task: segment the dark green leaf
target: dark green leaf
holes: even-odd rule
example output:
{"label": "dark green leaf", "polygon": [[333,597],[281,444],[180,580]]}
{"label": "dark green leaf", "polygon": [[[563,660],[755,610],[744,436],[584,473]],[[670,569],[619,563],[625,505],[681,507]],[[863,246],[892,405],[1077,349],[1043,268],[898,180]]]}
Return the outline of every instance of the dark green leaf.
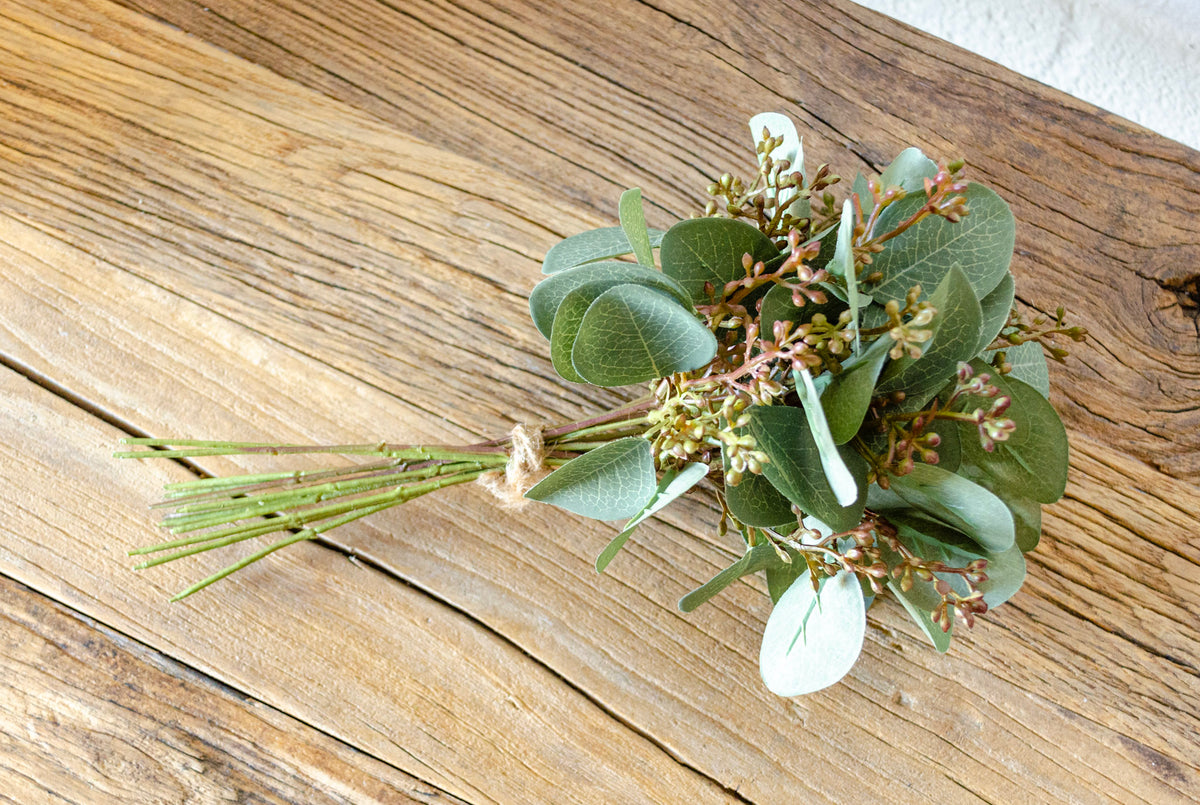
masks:
{"label": "dark green leaf", "polygon": [[[730,511],[737,520],[746,525],[754,527],[772,528],[796,522],[796,515],[792,512],[790,503],[764,476],[745,473],[736,487],[725,483],[726,503]],[[726,474],[729,468],[727,459],[723,458]]]}
{"label": "dark green leaf", "polygon": [[606,520],[628,518],[640,512],[657,490],[650,443],[641,437],[628,437],[611,442],[575,458],[554,471],[528,491],[525,498],[551,504],[593,519]]}
{"label": "dark green leaf", "polygon": [[789,321],[797,324],[810,321],[818,313],[825,315],[826,319],[832,322],[837,322],[842,311],[848,308],[839,298],[828,295],[828,301],[821,304],[806,301],[805,305],[800,307],[793,304],[791,289],[781,285],[773,285],[763,298],[760,310],[760,324],[763,337],[772,338],[775,321]]}
{"label": "dark green leaf", "polygon": [[744,254],[750,254],[753,261],[769,261],[778,256],[779,251],[770,240],[755,227],[737,220],[720,218],[700,218],[681,221],[669,229],[663,239],[660,254],[663,273],[672,278],[685,288],[694,303],[708,302],[704,289],[705,283],[711,283],[718,295],[728,282],[746,277],[746,272],[742,262]]}
{"label": "dark green leaf", "polygon": [[957,474],[951,473],[936,466],[917,463],[909,474],[891,479],[891,490],[913,507],[960,531],[988,551],[997,552],[1005,551],[1014,544],[1015,536],[1013,519],[1008,509],[1000,499],[986,489]]}
{"label": "dark green leaf", "polygon": [[832,377],[821,394],[820,399],[834,442],[841,445],[852,439],[859,429],[868,410],[879,374],[888,357],[888,339],[879,339],[860,358],[844,365],[843,371]]}
{"label": "dark green leaf", "polygon": [[861,652],[865,634],[865,603],[857,577],[844,571],[821,581],[819,593],[814,591],[807,571],[799,576],[775,606],[765,626],[760,654],[760,672],[768,689],[780,696],[797,696],[817,691],[837,682],[852,668]]}
{"label": "dark green leaf", "polygon": [[[976,426],[967,422],[960,425],[964,461],[983,470],[1010,495],[1031,498],[1041,503],[1053,503],[1061,497],[1066,487],[1068,468],[1068,446],[1065,428],[1050,402],[1034,388],[1015,378],[998,376],[987,364],[977,360],[970,363],[977,372],[989,372],[992,376],[991,382],[1013,401],[1006,415],[1015,422],[1016,428],[1007,441],[996,443],[994,451],[990,453],[982,448]],[[992,402],[975,397],[967,397],[955,406],[957,410],[969,411],[982,406],[989,406]]]}
{"label": "dark green leaf", "polygon": [[665,472],[654,495],[642,510],[628,522],[622,530],[597,557],[595,567],[598,572],[603,572],[612,560],[625,544],[639,525],[688,491],[708,473],[708,465],[700,463],[690,463],[681,470],[670,469]]}
{"label": "dark green leaf", "polygon": [[654,263],[650,238],[645,222],[641,192],[639,188],[631,188],[623,193],[619,202],[619,217],[622,229],[639,264],[654,269]]}
{"label": "dark green leaf", "polygon": [[906,355],[890,363],[879,380],[876,393],[883,394],[902,390],[914,404],[919,400],[921,406],[935,395],[953,377],[959,362],[970,360],[976,353],[981,315],[979,302],[974,295],[964,273],[956,266],[951,266],[929,300],[937,312],[930,326],[933,331],[932,340],[926,343],[923,354],[915,360]]}
{"label": "dark green leaf", "polygon": [[[551,274],[585,264],[633,253],[633,248],[621,227],[605,227],[573,235],[557,243],[548,250],[542,265],[542,273]],[[649,228],[648,235],[651,247],[658,247],[665,232]]]}
{"label": "dark green leaf", "polygon": [[804,412],[795,407],[778,405],[774,406],[752,406],[749,410],[751,417],[749,428],[760,449],[771,459],[763,468],[763,473],[773,486],[804,512],[817,518],[838,531],[848,530],[858,525],[861,520],[865,501],[867,464],[851,449],[844,447],[839,451],[859,490],[858,499],[849,506],[841,507],[826,478],[820,455]]}
{"label": "dark green leaf", "polygon": [[[958,265],[963,270],[977,297],[982,298],[992,291],[1008,271],[1015,240],[1015,223],[1007,204],[991,190],[978,184],[970,184],[964,192],[971,213],[958,223],[951,223],[938,216],[931,216],[885,243],[885,251],[875,256],[871,270],[881,272],[884,278],[871,290],[875,300],[882,302],[892,299],[902,301],[911,287],[917,284],[927,289],[937,285],[951,266]],[[916,213],[927,201],[923,192],[913,194],[890,205],[881,215],[875,231],[885,234]]]}
{"label": "dark green leaf", "polygon": [[543,279],[532,290],[529,301],[532,318],[539,331],[547,338],[551,337],[553,322],[559,306],[568,293],[582,285],[594,282],[607,282],[611,288],[621,284],[633,283],[659,289],[670,294],[682,304],[690,306],[690,300],[686,292],[676,283],[662,273],[646,267],[629,263],[611,262],[601,262],[584,265],[561,271]]}
{"label": "dark green leaf", "polygon": [[590,383],[602,386],[619,386],[642,382],[702,367],[715,356],[717,345],[714,335],[691,311],[684,308],[673,298],[654,289],[639,285],[623,284],[605,291],[589,307],[578,329],[572,352],[572,363],[577,373]]}

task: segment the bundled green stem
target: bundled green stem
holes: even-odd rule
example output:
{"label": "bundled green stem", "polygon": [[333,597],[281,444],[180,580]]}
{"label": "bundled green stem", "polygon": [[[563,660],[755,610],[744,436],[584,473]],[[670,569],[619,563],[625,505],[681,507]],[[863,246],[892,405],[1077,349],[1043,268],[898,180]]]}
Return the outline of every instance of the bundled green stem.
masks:
{"label": "bundled green stem", "polygon": [[[135,459],[158,458],[186,459],[219,456],[329,455],[375,457],[379,461],[343,467],[205,478],[165,486],[165,499],[155,507],[171,509],[160,524],[177,538],[131,550],[130,556],[152,556],[134,567],[143,569],[276,533],[287,533],[284,537],[226,567],[175,595],[171,600],[180,600],[289,545],[315,538],[342,525],[451,486],[475,482],[488,473],[501,473],[509,466],[512,437],[458,447],[390,444],[308,445],[178,439],[126,438],[122,443],[145,449],[116,452],[116,458]],[[615,439],[643,432],[648,399],[602,415],[544,431],[540,465],[549,470]]]}

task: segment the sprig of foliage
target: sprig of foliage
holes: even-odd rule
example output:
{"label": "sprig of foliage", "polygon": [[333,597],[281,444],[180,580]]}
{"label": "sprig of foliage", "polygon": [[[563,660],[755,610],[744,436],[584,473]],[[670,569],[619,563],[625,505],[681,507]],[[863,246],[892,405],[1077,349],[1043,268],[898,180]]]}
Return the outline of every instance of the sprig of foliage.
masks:
{"label": "sprig of foliage", "polygon": [[721,510],[721,533],[739,533],[744,555],[679,602],[689,612],[744,575],[763,571],[775,607],[765,629],[760,663],[767,686],[783,696],[805,693],[833,684],[852,667],[863,643],[865,611],[882,594],[893,593],[940,652],[948,649],[955,619],[967,626],[1015,593],[1025,576],[1024,558],[1040,536],[1040,505],[1058,500],[1066,484],[1066,432],[1049,402],[1045,354],[1062,361],[1064,340],[1082,341],[1087,332],[1066,323],[1064,312],[1029,320],[1013,307],[1013,215],[995,192],[965,179],[963,161],[936,164],[914,148],[906,149],[878,178],[857,177],[849,188],[825,165],[806,173],[800,139],[788,118],[770,113],[751,120],[759,166],[749,180],[727,173],[710,183],[705,213],[658,232],[645,227],[640,190],[626,191],[618,204],[620,225],[570,236],[548,252],[529,303],[535,327],[548,339],[552,364],[565,381],[603,386],[646,385],[649,395],[620,410],[543,431],[536,450],[513,437],[457,448],[378,444],[327,447],[143,440],[126,457],[182,457],[244,453],[329,453],[373,456],[374,461],[350,468],[201,480],[169,487],[165,526],[180,537],[135,552],[162,554],[139,568],[278,532],[285,536],[179,594],[185,596],[280,548],[421,495],[506,472],[510,487],[542,474],[524,498],[556,505],[590,518],[629,521],[596,561],[604,571],[642,522],[702,481],[714,485]]}

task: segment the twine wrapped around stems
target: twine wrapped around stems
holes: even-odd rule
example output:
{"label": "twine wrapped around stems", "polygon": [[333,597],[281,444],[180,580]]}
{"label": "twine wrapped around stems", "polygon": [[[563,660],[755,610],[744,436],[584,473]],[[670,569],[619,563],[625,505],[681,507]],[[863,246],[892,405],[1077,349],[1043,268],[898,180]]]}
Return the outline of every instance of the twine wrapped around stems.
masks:
{"label": "twine wrapped around stems", "polygon": [[503,508],[511,510],[519,509],[529,503],[524,494],[550,471],[544,466],[545,452],[542,428],[518,424],[511,430],[508,460],[503,471],[496,470],[485,473],[477,479],[478,483],[493,494]]}

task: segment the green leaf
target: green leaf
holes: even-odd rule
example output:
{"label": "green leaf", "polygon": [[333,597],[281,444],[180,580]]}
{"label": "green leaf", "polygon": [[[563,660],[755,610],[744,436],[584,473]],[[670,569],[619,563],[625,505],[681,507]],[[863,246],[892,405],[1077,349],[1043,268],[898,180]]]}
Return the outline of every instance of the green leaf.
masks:
{"label": "green leaf", "polygon": [[931,585],[923,582],[915,582],[909,592],[902,591],[897,581],[891,580],[886,584],[908,613],[931,641],[938,652],[945,653],[951,644],[953,621],[951,621],[951,631],[943,631],[940,625],[933,623],[931,616],[932,611],[939,604],[941,599]]}
{"label": "green leaf", "polygon": [[[796,515],[792,512],[790,502],[763,476],[745,472],[737,485],[731,486],[727,481],[724,488],[727,507],[737,520],[748,526],[764,528],[773,528],[796,522]],[[729,466],[723,450],[723,462],[727,475]]]}
{"label": "green leaf", "polygon": [[[1026,497],[1047,504],[1057,501],[1065,491],[1068,471],[1068,444],[1065,428],[1051,404],[1038,390],[1015,378],[998,376],[986,363],[976,360],[970,363],[977,372],[989,372],[992,376],[991,382],[1013,401],[1005,414],[1015,422],[1016,428],[1006,441],[997,443],[990,454],[981,445],[976,426],[969,423],[960,423],[964,462],[980,468],[1010,495]],[[955,410],[972,410],[977,407],[990,405],[990,401],[971,396],[965,398],[955,406]]]}
{"label": "green leaf", "polygon": [[980,336],[975,353],[981,352],[987,348],[1006,325],[1011,311],[1015,295],[1015,284],[1011,273],[1006,273],[997,286],[980,300],[981,314]]}
{"label": "green leaf", "polygon": [[[883,278],[872,292],[876,300],[882,303],[892,299],[902,302],[911,286],[918,285],[927,288],[936,286],[951,267],[957,264],[963,270],[977,297],[982,298],[992,291],[1008,271],[1015,242],[1015,222],[1007,204],[991,190],[978,184],[970,184],[965,192],[970,214],[957,223],[952,223],[939,216],[930,216],[884,244],[884,251],[875,256],[871,269],[882,274]],[[886,233],[916,213],[927,201],[924,192],[913,194],[890,205],[881,214],[875,232]]]}
{"label": "green leaf", "polygon": [[627,522],[623,529],[597,557],[595,565],[597,571],[602,573],[628,540],[639,525],[695,486],[708,472],[708,465],[701,463],[690,463],[681,470],[670,469],[665,472],[654,495],[640,512]]}
{"label": "green leaf", "polygon": [[804,412],[796,407],[778,405],[774,406],[752,406],[748,411],[751,417],[749,430],[756,440],[759,449],[768,455],[769,461],[763,468],[763,475],[794,504],[806,514],[814,516],[839,532],[857,526],[862,519],[865,497],[867,465],[860,456],[848,447],[841,448],[839,452],[859,490],[858,499],[846,507],[840,505],[826,478],[819,452]]}
{"label": "green leaf", "polygon": [[851,440],[858,431],[868,410],[879,374],[888,357],[889,346],[888,339],[879,339],[857,360],[845,364],[841,372],[832,376],[819,398],[834,442],[841,445]]}
{"label": "green leaf", "polygon": [[628,518],[638,513],[656,492],[656,481],[650,442],[640,437],[628,437],[611,442],[575,458],[553,472],[529,490],[525,498],[551,504],[583,516],[600,520]]}
{"label": "green leaf", "polygon": [[[804,158],[802,142],[791,119],[782,114],[769,112],[757,114],[750,119],[749,125],[755,146],[761,141],[764,127],[772,136],[782,138],[782,143],[769,154],[775,162],[786,159],[790,164],[788,174],[799,172],[804,177]],[[810,213],[810,206],[807,198],[796,198],[789,205],[788,213],[798,218],[808,217]],[[773,199],[775,191],[769,187],[765,192],[766,198]],[[759,153],[758,157],[760,166],[767,155]],[[798,190],[792,189],[793,198],[799,195]]]}
{"label": "green leaf", "polygon": [[[606,227],[588,231],[571,236],[557,243],[548,250],[543,262],[542,269],[543,274],[552,274],[581,265],[633,253],[634,249],[621,227]],[[650,228],[647,232],[651,247],[658,247],[665,232]]]}
{"label": "green leaf", "polygon": [[639,264],[651,268],[655,267],[650,240],[644,217],[641,190],[637,188],[630,188],[623,193],[619,202],[619,217],[622,229]]}
{"label": "green leaf", "polygon": [[1040,541],[1042,523],[1041,506],[1037,501],[1023,495],[1013,487],[997,480],[976,465],[964,462],[958,469],[958,473],[992,492],[1006,504],[1013,518],[1016,544],[1024,553],[1033,550]]}
{"label": "green leaf", "polygon": [[690,612],[709,600],[739,579],[764,569],[772,564],[781,562],[773,546],[765,541],[745,551],[743,556],[715,575],[704,584],[685,595],[679,602],[678,607],[682,612]]}
{"label": "green leaf", "polygon": [[797,579],[808,570],[808,566],[801,554],[789,548],[782,548],[791,558],[791,563],[785,563],[781,561],[777,564],[769,565],[764,569],[769,595],[773,604],[778,604],[782,597]]}
{"label": "green leaf", "polygon": [[817,691],[838,682],[851,670],[861,652],[865,634],[865,604],[860,585],[853,574],[843,571],[822,581],[819,593],[815,593],[807,571],[796,579],[774,608],[765,626],[760,654],[760,672],[768,689],[780,696],[797,696]]}
{"label": "green leaf", "polygon": [[851,191],[859,196],[859,204],[862,210],[864,217],[869,217],[874,209],[874,200],[869,188],[868,181],[864,175],[860,173],[856,175]]}
{"label": "green leaf", "polygon": [[891,478],[891,490],[912,506],[957,529],[986,550],[993,552],[1005,551],[1014,544],[1015,536],[1013,518],[1003,501],[986,489],[961,476],[932,465],[917,463],[909,474]]}
{"label": "green leaf", "polygon": [[818,450],[824,475],[840,506],[849,506],[860,497],[861,490],[857,481],[851,474],[844,461],[831,434],[819,393],[807,368],[792,372],[796,389],[809,425],[810,432]]}
{"label": "green leaf", "polygon": [[[1020,548],[1015,545],[999,553],[982,550],[960,532],[943,524],[914,515],[890,513],[887,518],[898,527],[898,537],[903,544],[918,555],[928,559],[941,561],[952,567],[964,567],[974,560],[982,558],[988,561],[986,580],[978,585],[989,608],[995,608],[1010,599],[1022,586],[1026,571],[1026,564]],[[970,589],[960,574],[936,573],[937,577],[946,580],[959,595],[966,595]],[[914,578],[914,586],[927,586],[934,597],[933,606],[937,604],[938,598],[930,583]],[[899,557],[893,555],[884,557],[891,566],[899,562]]]}
{"label": "green leaf", "polygon": [[926,344],[922,355],[916,359],[905,356],[889,364],[878,382],[876,394],[887,394],[901,389],[914,404],[919,400],[921,407],[952,379],[959,362],[970,360],[976,353],[981,315],[979,302],[974,295],[964,273],[956,266],[951,266],[929,300],[937,312],[930,326],[933,331],[932,339]]}
{"label": "green leaf", "polygon": [[878,181],[880,188],[885,191],[890,187],[901,187],[906,193],[919,194],[924,198],[924,179],[928,178],[932,180],[938,172],[938,166],[915,147],[909,147],[902,151],[882,173]]}
{"label": "green leaf", "polygon": [[845,282],[847,304],[852,316],[851,325],[855,341],[855,350],[861,350],[859,298],[859,284],[853,251],[853,233],[856,223],[852,200],[845,199],[839,225],[835,253],[827,267],[831,274],[842,276]]}
{"label": "green leaf", "polygon": [[702,367],[714,358],[717,346],[715,336],[695,315],[672,298],[654,289],[638,285],[624,284],[609,289],[594,300],[581,321],[572,351],[572,362],[576,372],[590,383],[611,387],[643,382]]}
{"label": "green leaf", "polygon": [[683,305],[690,306],[690,297],[678,284],[658,271],[639,265],[617,262],[601,262],[584,265],[561,271],[545,278],[535,286],[530,295],[529,301],[532,318],[539,331],[547,338],[551,337],[553,323],[559,306],[568,293],[585,284],[595,282],[607,282],[611,288],[621,284],[632,283],[658,289],[670,294]]}
{"label": "green leaf", "polygon": [[721,218],[698,218],[679,222],[669,229],[663,239],[660,254],[663,272],[684,287],[694,303],[706,303],[708,299],[704,291],[705,283],[711,283],[719,297],[727,282],[744,278],[747,274],[742,262],[743,255],[750,254],[752,260],[768,262],[779,255],[779,251],[770,240],[755,227],[737,220]]}
{"label": "green leaf", "polygon": [[772,286],[764,296],[760,309],[760,320],[761,332],[768,338],[773,337],[773,328],[776,321],[789,321],[797,324],[810,321],[818,313],[825,315],[828,321],[837,322],[841,314],[847,307],[841,300],[831,296],[826,303],[819,304],[807,301],[804,306],[798,307],[792,303],[792,291],[787,287],[777,284]]}
{"label": "green leaf", "polygon": [[1011,364],[1012,369],[1007,377],[1021,381],[1036,389],[1044,397],[1049,398],[1049,372],[1044,350],[1040,344],[1031,340],[1022,344],[1009,347],[1004,350],[1007,362]]}
{"label": "green leaf", "polygon": [[572,351],[579,328],[585,314],[594,300],[605,291],[614,286],[610,281],[600,280],[586,283],[570,291],[562,300],[555,315],[550,337],[550,353],[553,365],[557,373],[567,381],[580,383],[587,382],[575,371],[572,361]]}

